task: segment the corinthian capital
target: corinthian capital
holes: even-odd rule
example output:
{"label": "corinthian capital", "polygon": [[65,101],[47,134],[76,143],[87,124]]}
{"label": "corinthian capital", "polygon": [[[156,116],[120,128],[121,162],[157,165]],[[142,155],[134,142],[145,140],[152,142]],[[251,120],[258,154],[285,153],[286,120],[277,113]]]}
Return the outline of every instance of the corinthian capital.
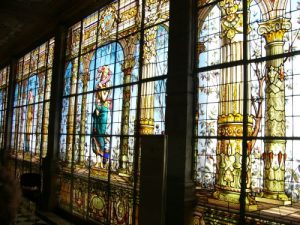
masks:
{"label": "corinthian capital", "polygon": [[284,34],[291,28],[291,24],[290,19],[284,18],[275,18],[277,19],[270,20],[260,23],[259,24],[258,32],[259,34],[264,36],[268,44],[269,43],[279,41],[283,41]]}
{"label": "corinthian capital", "polygon": [[81,82],[82,80],[83,85],[87,85],[87,84],[90,79],[90,73],[88,72],[83,72],[80,76]]}
{"label": "corinthian capital", "polygon": [[131,72],[133,68],[135,65],[135,58],[131,57],[130,58],[126,58],[123,64],[122,63],[122,67],[121,67],[123,72],[125,73],[125,75],[130,74],[131,74]]}

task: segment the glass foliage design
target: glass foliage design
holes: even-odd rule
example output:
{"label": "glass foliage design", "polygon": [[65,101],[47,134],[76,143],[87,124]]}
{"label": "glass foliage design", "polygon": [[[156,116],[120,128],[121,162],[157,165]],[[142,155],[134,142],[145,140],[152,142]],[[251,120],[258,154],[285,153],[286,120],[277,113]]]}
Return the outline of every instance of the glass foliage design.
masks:
{"label": "glass foliage design", "polygon": [[[197,49],[198,59],[197,66],[198,91],[196,109],[195,140],[195,180],[199,191],[209,192],[208,203],[233,208],[238,208],[241,189],[241,169],[243,142],[246,143],[247,158],[246,163],[246,211],[265,210],[263,203],[279,205],[285,204],[291,207],[299,202],[300,184],[300,155],[297,148],[300,138],[299,131],[297,130],[299,114],[297,106],[299,95],[297,88],[299,81],[296,63],[298,59],[300,23],[300,5],[295,1],[288,1],[269,0],[257,1],[247,0],[248,21],[244,26],[243,15],[243,2],[239,0],[204,1],[200,0],[198,4],[198,26]],[[243,32],[247,33],[247,49],[244,49]],[[247,68],[247,74],[244,74],[244,68]],[[247,58],[243,55],[246,50]]]}
{"label": "glass foliage design", "polygon": [[6,118],[7,114],[8,98],[8,89],[10,72],[10,68],[8,66],[3,68],[0,71],[0,149],[3,149],[4,147],[5,140],[4,140],[6,136],[5,133],[5,128],[7,123]]}
{"label": "glass foliage design", "polygon": [[139,195],[137,186],[138,182],[139,134],[164,134],[165,124],[165,101],[167,68],[169,1],[146,1],[144,6],[142,1],[126,0],[120,0],[106,6],[75,24],[68,29],[64,83],[60,132],[60,179],[59,207],[84,219],[103,224],[137,224]]}
{"label": "glass foliage design", "polygon": [[41,158],[45,157],[47,153],[49,114],[50,94],[52,78],[52,71],[54,47],[54,38],[53,38],[36,48],[19,59],[16,74],[16,81],[14,85],[14,96],[12,122],[12,133],[10,147],[10,155],[19,163],[26,165],[27,170],[37,169],[39,172],[40,166]]}

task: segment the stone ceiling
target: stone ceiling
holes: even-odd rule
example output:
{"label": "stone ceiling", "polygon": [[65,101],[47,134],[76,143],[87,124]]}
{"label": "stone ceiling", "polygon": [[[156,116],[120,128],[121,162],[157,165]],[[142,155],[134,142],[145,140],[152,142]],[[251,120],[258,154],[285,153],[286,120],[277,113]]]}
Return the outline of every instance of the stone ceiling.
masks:
{"label": "stone ceiling", "polygon": [[79,20],[84,16],[88,15],[108,2],[110,0],[0,0],[0,66],[4,66],[12,58],[18,58],[30,50],[48,38],[54,35],[56,27],[60,24],[71,24]]}

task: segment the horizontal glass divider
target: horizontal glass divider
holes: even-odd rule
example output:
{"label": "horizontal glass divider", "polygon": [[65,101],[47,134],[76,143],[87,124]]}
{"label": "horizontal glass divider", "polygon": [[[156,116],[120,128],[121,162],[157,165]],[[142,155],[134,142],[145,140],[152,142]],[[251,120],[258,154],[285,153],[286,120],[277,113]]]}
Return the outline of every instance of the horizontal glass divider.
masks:
{"label": "horizontal glass divider", "polygon": [[221,69],[238,66],[245,65],[249,65],[252,63],[264,62],[277,59],[281,59],[287,57],[291,57],[295,56],[300,55],[300,50],[298,50],[296,51],[288,52],[280,54],[273,55],[261,57],[253,59],[246,59],[235,61],[223,63],[221,63],[213,65],[195,69],[195,73],[207,72],[208,71],[214,70]]}
{"label": "horizontal glass divider", "polygon": [[300,136],[290,136],[282,137],[272,136],[256,137],[246,136],[248,137],[238,136],[194,136],[194,138],[201,139],[220,139],[218,140],[227,139],[238,139],[255,140],[300,140]]}
{"label": "horizontal glass divider", "polygon": [[95,135],[91,133],[87,134],[82,134],[84,133],[79,134],[69,133],[60,133],[59,132],[60,136],[66,135],[65,136],[69,135],[76,136],[86,136],[101,137],[136,137],[136,134],[129,135],[113,134],[109,135],[111,134],[103,135]]}
{"label": "horizontal glass divider", "polygon": [[[83,95],[99,92],[107,90],[112,90],[125,87],[128,86],[132,86],[136,85],[141,84],[141,85],[149,82],[153,82],[167,79],[168,75],[160,75],[160,76],[143,79],[142,80],[129,83],[123,84],[118,85],[105,88],[104,88],[100,90],[94,90],[86,92],[76,93],[68,95],[65,95],[61,98],[68,98]],[[137,97],[139,96],[135,96],[133,97]],[[154,92],[153,95],[155,94]]]}

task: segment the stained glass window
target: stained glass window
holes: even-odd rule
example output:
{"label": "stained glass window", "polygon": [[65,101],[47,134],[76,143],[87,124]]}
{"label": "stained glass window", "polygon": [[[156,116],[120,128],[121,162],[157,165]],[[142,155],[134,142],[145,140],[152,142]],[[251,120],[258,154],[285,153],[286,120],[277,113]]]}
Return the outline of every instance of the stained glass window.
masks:
{"label": "stained glass window", "polygon": [[[298,81],[298,69],[295,63],[298,59],[300,5],[295,1],[256,1],[222,0],[220,1],[198,1],[198,21],[197,52],[198,56],[197,71],[198,86],[195,134],[195,179],[200,196],[205,196],[206,207],[197,209],[203,213],[205,221],[213,221],[217,223],[222,219],[215,214],[209,218],[206,213],[214,207],[221,206],[230,209],[239,209],[241,191],[246,191],[246,211],[259,211],[273,217],[281,215],[284,209],[294,213],[294,207],[299,201],[300,155],[297,148],[300,137],[297,127],[299,114],[297,105],[299,96],[297,89]],[[285,220],[289,222],[298,216],[292,213]],[[238,222],[237,215],[232,217],[231,223]],[[245,169],[245,176],[242,178],[242,165]],[[246,184],[243,190],[241,185],[243,178]],[[242,160],[243,151],[246,161]]]}
{"label": "stained glass window", "polygon": [[6,119],[7,114],[8,94],[8,88],[10,71],[9,67],[5,67],[0,70],[0,149],[4,149],[5,135]]}
{"label": "stained glass window", "polygon": [[14,95],[12,123],[12,130],[10,148],[10,157],[16,160],[18,173],[24,171],[40,171],[41,167],[41,159],[46,156],[47,152],[49,115],[50,93],[51,88],[54,45],[54,39],[50,39],[50,40],[23,56],[18,61],[16,76],[16,81],[14,85]]}
{"label": "stained glass window", "polygon": [[127,0],[120,0],[106,6],[75,24],[68,29],[62,108],[62,114],[60,130],[60,151],[59,156],[61,168],[59,178],[60,188],[59,197],[59,207],[64,210],[88,220],[104,224],[137,224],[139,194],[137,189],[138,184],[139,134],[163,134],[165,127],[165,99],[167,70],[168,34],[168,1],[147,1],[145,6],[141,1]]}

